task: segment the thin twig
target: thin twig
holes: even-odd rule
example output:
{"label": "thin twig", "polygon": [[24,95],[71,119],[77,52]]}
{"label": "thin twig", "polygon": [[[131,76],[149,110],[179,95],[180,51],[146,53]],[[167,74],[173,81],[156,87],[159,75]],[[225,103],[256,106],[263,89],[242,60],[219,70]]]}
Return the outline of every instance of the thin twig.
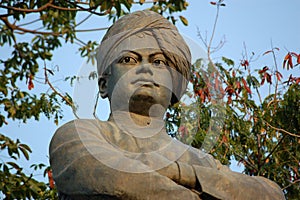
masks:
{"label": "thin twig", "polygon": [[281,189],[283,190],[287,189],[289,187],[298,182],[300,182],[300,179],[296,180],[292,182],[288,185]]}
{"label": "thin twig", "polygon": [[[275,54],[272,40],[271,39],[271,44],[272,52],[271,50],[273,57],[274,63],[276,71],[275,73],[279,72],[278,71],[278,67]],[[274,79],[276,80],[275,87],[274,98],[275,102],[277,98],[278,84],[278,80],[279,82],[278,78]],[[276,109],[277,105],[276,107],[276,103],[274,109]]]}
{"label": "thin twig", "polygon": [[37,22],[41,20],[42,19],[38,19],[31,21],[27,23],[17,25],[20,27],[20,26],[24,26]]}
{"label": "thin twig", "polygon": [[78,23],[77,22],[76,27],[80,26],[80,25],[90,18],[92,15],[92,13],[90,13],[90,14]]}
{"label": "thin twig", "polygon": [[32,30],[23,28],[18,26],[14,24],[12,24],[9,22],[7,17],[0,17],[1,20],[12,30],[18,30],[24,32],[35,34],[47,35],[60,36],[60,35],[65,33],[66,31],[61,32],[63,33],[53,32],[47,32]]}
{"label": "thin twig", "polygon": [[274,152],[279,146],[282,142],[283,140],[286,136],[287,135],[283,135],[283,136],[276,145],[270,152],[266,158],[264,160],[264,164],[266,161]]}
{"label": "thin twig", "polygon": [[288,135],[300,138],[300,134],[297,134],[291,133],[283,129],[279,128],[277,128],[273,126],[266,121],[264,120],[265,123],[270,127],[275,130],[288,134]]}
{"label": "thin twig", "polygon": [[[255,169],[257,171],[259,170],[251,163],[246,159],[233,151],[233,152],[235,155],[236,156],[240,158],[249,166],[253,169]],[[248,155],[247,157],[249,158]]]}
{"label": "thin twig", "polygon": [[213,29],[210,40],[208,46],[207,50],[208,52],[208,57],[211,62],[210,56],[211,52],[211,47],[212,43],[215,33],[218,19],[219,15],[219,3],[217,6],[217,12],[215,17],[214,26],[213,24]]}
{"label": "thin twig", "polygon": [[45,67],[47,66],[44,67],[45,83],[48,84],[51,89],[58,95],[70,106],[71,106],[73,113],[77,119],[79,119],[78,115],[76,113],[75,106],[74,108],[74,103],[67,98],[59,92],[56,89],[51,83],[49,80],[47,70],[49,70]]}
{"label": "thin twig", "polygon": [[99,31],[107,30],[109,27],[105,27],[103,28],[99,28],[89,29],[85,29],[81,30],[79,29],[80,30],[75,30],[75,32],[86,32]]}
{"label": "thin twig", "polygon": [[2,5],[0,3],[0,7],[3,8],[10,10],[21,12],[25,12],[29,13],[36,12],[40,12],[44,10],[53,3],[53,0],[50,0],[49,2],[42,6],[37,9],[27,9],[14,7]]}

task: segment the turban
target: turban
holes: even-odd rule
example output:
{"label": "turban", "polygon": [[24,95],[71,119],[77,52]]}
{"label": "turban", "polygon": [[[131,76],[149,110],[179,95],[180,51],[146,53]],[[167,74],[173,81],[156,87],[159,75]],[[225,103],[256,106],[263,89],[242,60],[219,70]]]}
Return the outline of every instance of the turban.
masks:
{"label": "turban", "polygon": [[[130,14],[126,15],[115,22],[108,30],[101,42],[98,48],[96,57],[97,61],[97,66],[99,78],[103,77],[108,75],[106,71],[115,60],[117,59],[121,52],[119,46],[120,43],[133,35],[137,35],[141,33],[151,34],[156,40],[161,50],[168,60],[172,62],[177,71],[186,79],[189,80],[191,61],[191,54],[189,48],[175,26],[165,18],[159,14],[149,10],[144,10],[142,11],[137,11]],[[183,88],[185,89],[188,83],[184,83]]]}

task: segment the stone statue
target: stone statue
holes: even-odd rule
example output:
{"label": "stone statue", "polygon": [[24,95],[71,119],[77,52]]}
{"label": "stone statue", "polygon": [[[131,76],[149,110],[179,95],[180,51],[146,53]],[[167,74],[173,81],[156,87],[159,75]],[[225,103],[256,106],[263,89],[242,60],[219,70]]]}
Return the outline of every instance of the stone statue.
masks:
{"label": "stone statue", "polygon": [[117,199],[128,200],[159,199],[249,199],[284,199],[282,191],[274,182],[262,177],[252,177],[234,172],[209,155],[199,150],[186,145],[168,136],[164,127],[163,115],[169,105],[178,102],[186,88],[190,69],[191,55],[188,47],[174,25],[158,14],[146,10],[132,13],[123,17],[110,27],[103,39],[98,49],[97,57],[99,80],[99,90],[102,97],[109,99],[111,108],[110,119],[106,122],[94,119],[81,119],[72,121],[64,125],[57,130],[50,144],[50,161],[53,171],[53,176],[59,192],[60,199]]}

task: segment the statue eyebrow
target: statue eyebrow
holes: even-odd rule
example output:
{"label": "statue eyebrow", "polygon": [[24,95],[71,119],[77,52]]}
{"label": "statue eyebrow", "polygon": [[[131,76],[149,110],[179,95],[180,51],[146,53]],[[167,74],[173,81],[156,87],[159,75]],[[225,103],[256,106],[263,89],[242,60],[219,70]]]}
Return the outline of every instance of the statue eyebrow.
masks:
{"label": "statue eyebrow", "polygon": [[119,53],[121,54],[116,58],[118,59],[115,59],[115,62],[117,62],[122,58],[125,56],[126,58],[126,54],[133,54],[139,58],[136,59],[141,60],[142,56],[141,58],[141,54],[140,56],[137,52],[130,50],[123,50]]}
{"label": "statue eyebrow", "polygon": [[[133,54],[138,57],[137,58],[138,60],[142,60],[142,55],[135,51],[131,50],[123,50],[120,52],[120,56],[115,60],[118,61],[123,57],[127,55],[125,54]],[[157,55],[158,55],[158,54],[163,56],[167,61],[168,59],[168,57],[161,51],[156,51],[158,52],[154,52],[149,55],[150,60],[151,59]]]}
{"label": "statue eyebrow", "polygon": [[166,58],[167,58],[165,54],[163,52],[159,51],[157,52],[155,52],[149,55],[150,59],[151,58],[157,55],[158,54],[162,55]]}

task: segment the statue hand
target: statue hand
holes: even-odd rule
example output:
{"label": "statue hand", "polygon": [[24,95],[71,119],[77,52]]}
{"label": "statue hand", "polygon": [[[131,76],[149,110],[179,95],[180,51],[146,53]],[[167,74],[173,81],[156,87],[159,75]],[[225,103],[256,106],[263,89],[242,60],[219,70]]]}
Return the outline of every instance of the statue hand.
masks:
{"label": "statue hand", "polygon": [[159,173],[171,179],[177,183],[184,186],[191,188],[196,188],[196,185],[197,181],[195,173],[192,166],[188,164],[175,161],[171,164],[157,171]]}

